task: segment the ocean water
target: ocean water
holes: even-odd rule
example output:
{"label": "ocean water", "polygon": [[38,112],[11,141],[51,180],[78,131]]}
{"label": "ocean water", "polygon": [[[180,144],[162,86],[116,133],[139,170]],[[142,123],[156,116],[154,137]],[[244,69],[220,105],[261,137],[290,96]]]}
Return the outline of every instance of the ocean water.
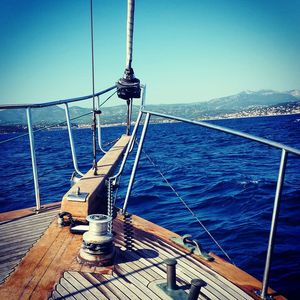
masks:
{"label": "ocean water", "polygon": [[[215,131],[183,123],[149,125],[144,150],[152,159],[173,186],[228,254],[235,264],[261,280],[262,279],[278,171],[281,154],[280,150]],[[142,153],[128,210],[180,234],[189,233],[202,244],[204,248],[224,257],[222,253],[183,205],[174,193],[165,183],[157,171]],[[300,279],[300,158],[289,154],[282,197],[280,214],[270,278],[272,287],[292,299],[297,299],[297,292]],[[42,203],[58,202],[70,186],[69,180],[73,170],[67,130],[62,129],[36,132],[35,139]],[[0,203],[0,211],[6,211],[35,205],[28,136],[0,145],[0,180],[1,184]],[[265,137],[300,149],[300,115],[282,116],[210,121],[217,124],[247,132],[261,137]],[[73,131],[80,171],[87,171],[92,165],[91,129],[76,129]],[[117,202],[117,206],[122,206],[134,154],[134,150],[130,157],[123,176]],[[104,143],[114,140],[125,130],[120,127],[103,128],[103,137]],[[1,141],[21,133],[0,134]]]}

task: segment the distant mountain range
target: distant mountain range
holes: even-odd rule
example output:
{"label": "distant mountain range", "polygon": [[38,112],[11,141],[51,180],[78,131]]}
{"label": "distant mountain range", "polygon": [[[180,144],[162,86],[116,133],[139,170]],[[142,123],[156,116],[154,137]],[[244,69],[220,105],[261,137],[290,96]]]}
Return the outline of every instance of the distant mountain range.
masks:
{"label": "distant mountain range", "polygon": [[[292,90],[284,92],[278,92],[270,90],[262,90],[258,91],[244,91],[235,95],[213,99],[205,102],[186,103],[176,104],[147,105],[147,109],[164,113],[175,115],[192,119],[204,119],[235,116],[235,117],[248,115],[249,112],[255,115],[267,114],[271,111],[278,113],[287,113],[300,112],[300,90]],[[63,108],[56,106],[36,109],[32,109],[33,123],[40,126],[61,123],[65,121],[65,112]],[[27,125],[25,109],[16,109],[14,110],[0,110],[0,126],[21,125]],[[107,124],[120,123],[125,122],[126,109],[125,105],[110,107],[104,107],[102,110],[102,123]],[[70,114],[72,118],[89,113],[89,109],[76,106],[70,108]],[[91,116],[89,115],[72,121],[73,124],[91,124]],[[138,106],[133,106],[133,119],[137,117]]]}

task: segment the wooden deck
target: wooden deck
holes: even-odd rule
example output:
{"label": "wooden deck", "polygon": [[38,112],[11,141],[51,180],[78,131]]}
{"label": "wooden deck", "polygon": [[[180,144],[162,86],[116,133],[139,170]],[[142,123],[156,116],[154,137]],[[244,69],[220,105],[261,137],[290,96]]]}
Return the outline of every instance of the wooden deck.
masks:
{"label": "wooden deck", "polygon": [[1,234],[0,239],[0,283],[2,283],[5,279],[14,269],[36,241],[38,241],[58,213],[60,205],[53,204],[45,207],[44,211],[39,214],[35,214],[32,209],[25,209],[17,211],[0,214],[0,230]]}
{"label": "wooden deck", "polygon": [[[134,234],[134,246],[133,251],[127,251],[124,247],[123,222],[119,216],[114,222],[115,240],[117,252],[114,266],[105,268],[92,268],[78,264],[76,259],[83,236],[70,234],[68,227],[59,227],[55,219],[41,238],[31,249],[22,260],[16,269],[5,281],[0,287],[0,299],[10,299],[10,295],[14,295],[14,299],[79,299],[171,299],[158,288],[157,284],[166,281],[166,268],[164,262],[166,258],[177,258],[177,283],[180,288],[187,292],[192,278],[202,278],[207,284],[198,299],[250,299],[257,298],[252,290],[260,288],[261,283],[254,278],[232,265],[215,256],[215,262],[206,262],[187,253],[169,241],[169,236],[176,236],[176,234],[138,217],[133,216]],[[27,219],[28,224],[36,226],[36,220]],[[223,277],[222,273],[226,273],[227,280]],[[46,216],[42,223],[47,224]],[[274,299],[285,299],[279,296]]]}
{"label": "wooden deck", "polygon": [[[190,254],[184,249],[170,241],[170,237],[179,235],[134,215],[132,221],[134,241],[132,250],[126,250],[124,240],[123,228],[124,224],[121,214],[114,221],[113,230],[115,234],[116,257],[113,266],[104,267],[89,267],[78,263],[77,258],[82,242],[82,236],[71,234],[68,227],[60,227],[54,217],[58,211],[58,205],[47,206],[45,211],[36,215],[30,209],[0,214],[1,245],[0,252],[0,273],[2,282],[0,286],[0,299],[76,299],[80,300],[93,299],[171,299],[157,285],[166,281],[166,267],[163,261],[167,258],[175,258],[177,262],[177,286],[184,292],[188,293],[191,280],[195,278],[203,279],[207,284],[201,291],[199,299],[259,299],[255,293],[261,287],[261,283],[256,279],[220,258],[212,254],[215,259],[212,263]],[[70,191],[63,198],[61,210],[71,212],[73,216],[84,217],[92,210],[96,210],[102,206],[104,198],[100,195],[105,193],[105,178],[111,174],[119,161],[130,137],[123,136],[116,144],[99,162],[99,172],[96,176],[89,172],[71,190],[79,186],[82,192],[88,192],[89,196],[86,202],[73,202],[68,200],[67,196]],[[274,299],[286,299],[281,296],[274,296]],[[269,294],[274,292],[269,288]]]}

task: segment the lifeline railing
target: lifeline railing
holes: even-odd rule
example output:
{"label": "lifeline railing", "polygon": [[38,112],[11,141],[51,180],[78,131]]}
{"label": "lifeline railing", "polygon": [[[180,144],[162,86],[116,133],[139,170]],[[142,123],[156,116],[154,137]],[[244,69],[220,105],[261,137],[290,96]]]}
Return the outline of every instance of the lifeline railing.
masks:
{"label": "lifeline railing", "polygon": [[[70,117],[68,104],[71,103],[92,99],[93,99],[93,95],[88,95],[80,97],[53,101],[43,103],[29,104],[14,104],[0,105],[0,109],[26,109],[27,122],[29,139],[30,143],[30,150],[31,154],[32,166],[34,185],[36,205],[36,210],[38,213],[41,209],[41,204],[39,186],[38,174],[36,158],[35,150],[34,133],[32,123],[31,109],[38,108],[60,105],[65,105],[65,110],[66,120],[68,131],[71,150],[74,169],[79,176],[83,176],[78,167],[77,158],[72,134]],[[94,97],[98,97],[98,101],[99,100],[99,96],[116,89],[116,85],[101,91],[94,94]],[[100,150],[104,151],[101,145],[101,136],[99,118],[98,119],[98,141]],[[100,106],[99,101],[98,102],[98,109]],[[110,96],[107,100],[111,97]]]}
{"label": "lifeline railing", "polygon": [[[265,266],[263,278],[262,291],[261,289],[260,296],[262,299],[266,299],[269,282],[269,275],[271,262],[278,219],[280,203],[288,155],[288,153],[300,156],[300,150],[280,143],[235,130],[209,123],[199,121],[195,121],[162,113],[146,110],[143,102],[135,127],[134,132],[129,143],[128,148],[130,148],[134,140],[134,136],[136,129],[138,126],[143,114],[146,115],[135,158],[131,173],[123,207],[123,213],[126,213],[128,202],[131,192],[135,177],[136,171],[139,161],[150,118],[151,116],[155,116],[178,121],[192,124],[200,126],[222,132],[267,145],[281,150],[281,158],[274,201],[271,225],[268,244]],[[124,158],[126,160],[128,154],[128,150]]]}
{"label": "lifeline railing", "polygon": [[[288,154],[289,153],[300,156],[300,150],[280,143],[235,130],[209,123],[197,121],[152,111],[146,110],[144,106],[145,102],[146,86],[142,86],[143,92],[139,114],[136,122],[119,170],[116,175],[109,178],[111,180],[116,180],[123,172],[129,153],[132,149],[137,132],[138,127],[144,114],[146,115],[131,174],[127,190],[123,207],[123,213],[126,213],[128,202],[134,182],[135,176],[143,146],[147,130],[151,116],[155,116],[169,119],[192,124],[219,131],[267,145],[279,149],[282,151],[275,195],[270,232],[264,272],[262,290],[260,296],[262,299],[266,299],[269,280],[269,274],[278,218],[280,202]],[[27,116],[28,132],[29,136],[32,164],[37,212],[41,209],[37,167],[35,153],[34,136],[32,126],[31,109],[65,104],[66,119],[68,130],[74,169],[79,175],[83,175],[78,168],[76,154],[72,134],[68,103],[92,99],[94,95],[88,95],[80,97],[35,104],[5,105],[1,105],[0,109],[13,109],[26,108]],[[116,85],[94,94],[98,97],[116,88]],[[101,146],[101,134],[98,130],[98,136],[99,148],[104,152]],[[98,100],[98,109],[100,105]],[[100,126],[97,127],[99,131]]]}

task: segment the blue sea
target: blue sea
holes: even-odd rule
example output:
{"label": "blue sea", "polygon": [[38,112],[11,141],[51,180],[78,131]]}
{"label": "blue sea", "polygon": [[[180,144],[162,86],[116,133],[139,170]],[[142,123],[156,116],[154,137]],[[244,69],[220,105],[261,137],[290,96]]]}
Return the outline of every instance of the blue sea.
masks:
{"label": "blue sea", "polygon": [[[278,171],[281,154],[280,150],[215,131],[183,123],[171,123],[169,124],[153,124],[149,126],[144,146],[145,150],[172,185],[229,255],[235,264],[261,280],[262,279]],[[180,234],[190,233],[200,242],[205,249],[224,257],[222,253],[165,182],[143,154],[140,161],[132,194],[129,204],[130,211]],[[271,286],[291,299],[297,299],[300,271],[300,158],[289,154],[280,210],[279,221],[271,273]],[[35,139],[42,204],[59,201],[70,186],[69,180],[73,171],[71,154],[66,128],[36,132]],[[28,136],[0,145],[0,180],[1,184],[0,203],[0,211],[6,211],[35,205]],[[210,122],[274,140],[300,149],[300,115],[281,116],[220,120]],[[91,167],[92,157],[92,133],[90,129],[73,129],[80,171],[85,172]],[[117,202],[117,206],[122,206],[130,171],[134,156],[133,150],[123,176]],[[102,129],[104,144],[115,139],[125,130],[121,127],[111,127]],[[21,133],[0,134],[1,141]]]}

